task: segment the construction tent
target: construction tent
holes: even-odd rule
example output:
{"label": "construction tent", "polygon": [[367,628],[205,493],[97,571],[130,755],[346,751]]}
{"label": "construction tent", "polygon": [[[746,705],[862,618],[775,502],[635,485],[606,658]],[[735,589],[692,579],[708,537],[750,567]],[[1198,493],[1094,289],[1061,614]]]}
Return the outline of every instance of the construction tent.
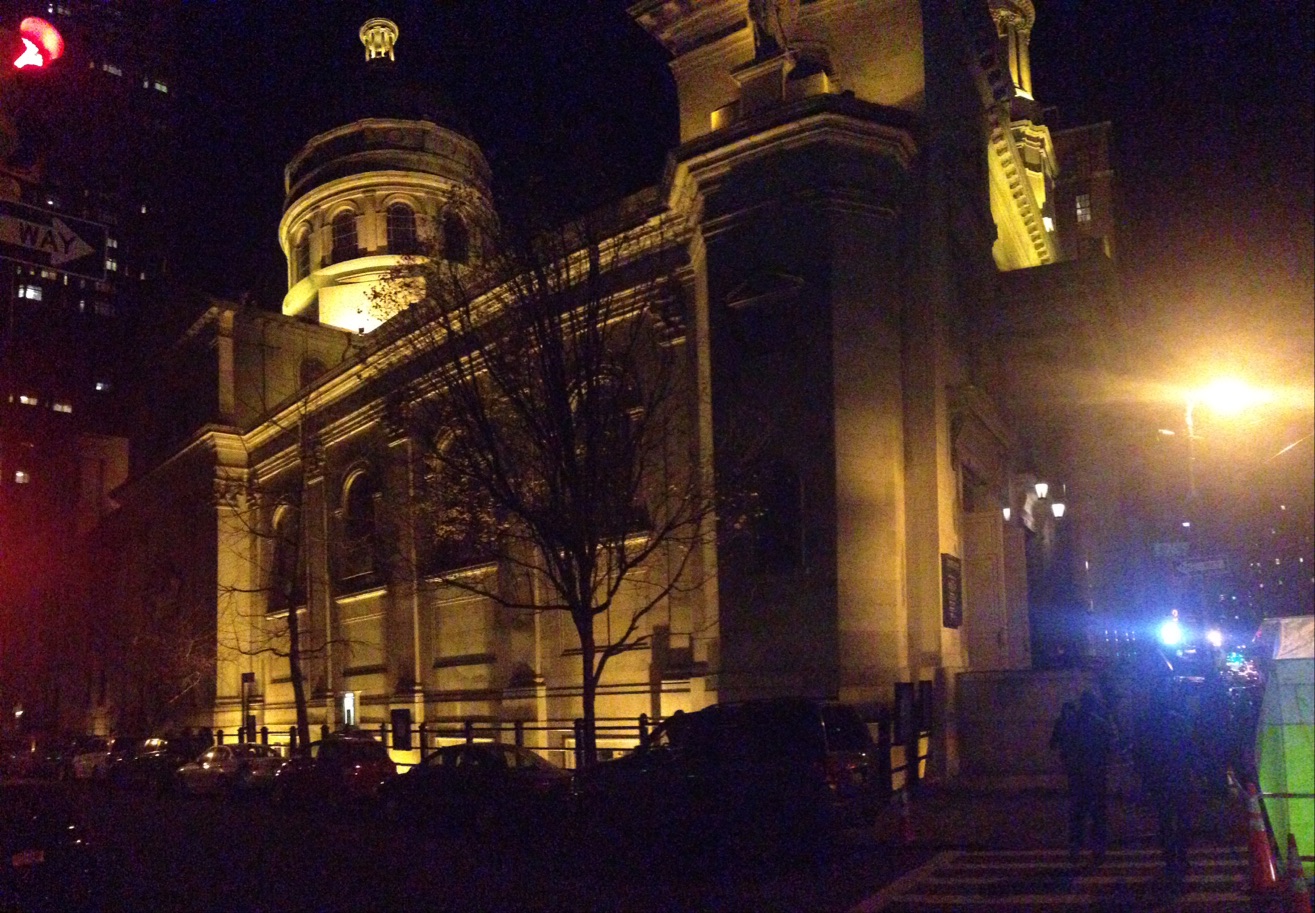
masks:
{"label": "construction tent", "polygon": [[1262,660],[1266,682],[1256,737],[1256,764],[1263,803],[1280,849],[1286,844],[1288,833],[1295,835],[1300,855],[1309,861],[1315,851],[1315,616],[1265,619],[1259,637],[1264,653]]}

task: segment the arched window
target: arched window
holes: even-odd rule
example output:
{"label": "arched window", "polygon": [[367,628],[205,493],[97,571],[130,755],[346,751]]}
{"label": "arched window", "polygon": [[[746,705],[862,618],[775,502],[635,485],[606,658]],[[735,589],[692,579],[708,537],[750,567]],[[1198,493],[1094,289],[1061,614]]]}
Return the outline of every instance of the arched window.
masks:
{"label": "arched window", "polygon": [[303,227],[297,234],[294,243],[293,263],[294,267],[293,282],[297,282],[309,275],[310,271],[310,230]]}
{"label": "arched window", "polygon": [[411,254],[416,252],[417,245],[415,212],[406,203],[393,203],[388,207],[386,216],[387,246],[390,253],[401,254]]}
{"label": "arched window", "polygon": [[376,489],[370,476],[365,471],[358,471],[348,478],[343,495],[342,530],[339,576],[344,579],[370,574],[375,569],[376,531]]}
{"label": "arched window", "polygon": [[271,612],[287,611],[305,603],[305,560],[300,544],[299,515],[297,509],[291,505],[282,505],[275,514],[273,525],[273,552],[271,567],[268,607]]}
{"label": "arched window", "polygon": [[448,211],[443,218],[443,250],[445,259],[463,264],[469,260],[469,231],[463,219],[457,213]]}
{"label": "arched window", "polygon": [[358,254],[358,247],[355,212],[346,210],[337,214],[333,219],[331,224],[332,236],[332,246],[331,261],[336,263],[355,258]]}

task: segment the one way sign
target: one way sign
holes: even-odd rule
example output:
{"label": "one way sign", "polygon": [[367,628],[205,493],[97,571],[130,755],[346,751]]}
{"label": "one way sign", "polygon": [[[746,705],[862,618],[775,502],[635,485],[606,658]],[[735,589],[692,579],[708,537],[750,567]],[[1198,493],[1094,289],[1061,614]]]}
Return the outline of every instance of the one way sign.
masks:
{"label": "one way sign", "polygon": [[105,259],[106,229],[103,225],[14,202],[0,200],[0,257],[94,279],[105,279]]}

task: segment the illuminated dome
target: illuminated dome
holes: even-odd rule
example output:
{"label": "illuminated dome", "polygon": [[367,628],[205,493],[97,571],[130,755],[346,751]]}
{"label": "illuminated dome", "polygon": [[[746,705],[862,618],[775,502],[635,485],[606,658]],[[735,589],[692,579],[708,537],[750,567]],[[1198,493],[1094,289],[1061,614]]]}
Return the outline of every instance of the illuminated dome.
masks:
{"label": "illuminated dome", "polygon": [[474,227],[491,208],[489,167],[478,145],[463,132],[435,89],[424,90],[401,68],[405,55],[399,28],[390,18],[369,17],[358,30],[365,57],[357,79],[339,80],[345,84],[334,122],[308,140],[285,168],[285,205],[278,236],[289,265],[289,289],[283,301],[283,313],[353,332],[370,332],[380,321],[369,300],[369,290],[393,268],[434,241],[443,255],[462,262],[476,250]]}

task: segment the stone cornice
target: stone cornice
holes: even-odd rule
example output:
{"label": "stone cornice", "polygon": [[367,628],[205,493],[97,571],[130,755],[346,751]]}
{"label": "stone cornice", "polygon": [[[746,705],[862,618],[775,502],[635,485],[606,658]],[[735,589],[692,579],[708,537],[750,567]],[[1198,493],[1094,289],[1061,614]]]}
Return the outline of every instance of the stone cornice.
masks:
{"label": "stone cornice", "polygon": [[906,170],[910,167],[917,147],[908,115],[843,96],[816,96],[782,106],[721,131],[699,137],[675,151],[666,177],[669,204],[674,212],[693,212],[698,199],[713,189],[732,171],[762,156],[805,147],[821,142],[878,152]]}

